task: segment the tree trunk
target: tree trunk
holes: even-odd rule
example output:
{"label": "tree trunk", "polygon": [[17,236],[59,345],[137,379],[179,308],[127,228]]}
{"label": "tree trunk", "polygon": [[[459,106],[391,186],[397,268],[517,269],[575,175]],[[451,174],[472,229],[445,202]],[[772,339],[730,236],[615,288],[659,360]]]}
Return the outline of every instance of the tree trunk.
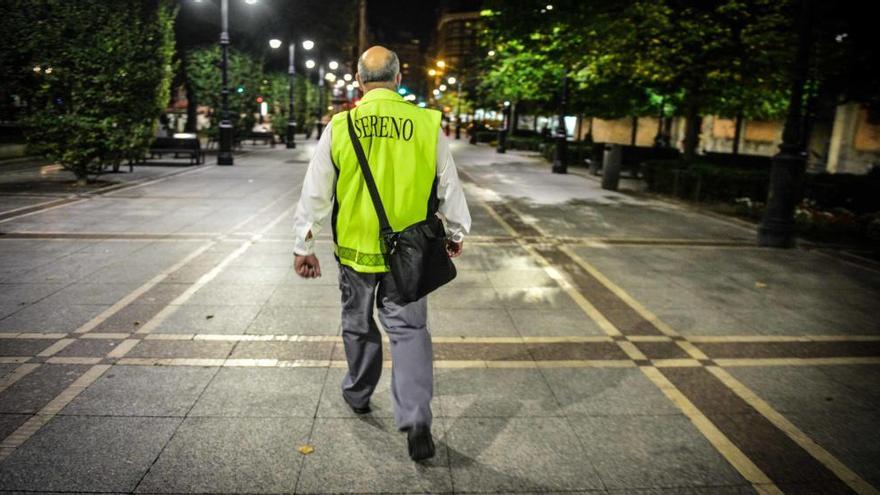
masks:
{"label": "tree trunk", "polygon": [[700,117],[698,111],[698,106],[694,103],[689,103],[686,107],[686,130],[684,140],[684,151],[683,156],[685,160],[692,160],[695,156],[699,140],[700,128]]}
{"label": "tree trunk", "polygon": [[186,112],[187,118],[185,128],[185,132],[192,133],[197,133],[197,118],[198,120],[196,94],[192,87],[192,86],[188,77],[186,77],[184,85],[187,96],[187,108]]}
{"label": "tree trunk", "polygon": [[738,112],[735,119],[735,131],[733,145],[732,154],[736,155],[739,154],[739,149],[741,137],[741,133],[743,120],[743,114],[740,112]]}
{"label": "tree trunk", "polygon": [[636,116],[632,116],[631,139],[631,146],[635,146],[637,141],[638,121],[638,117]]}

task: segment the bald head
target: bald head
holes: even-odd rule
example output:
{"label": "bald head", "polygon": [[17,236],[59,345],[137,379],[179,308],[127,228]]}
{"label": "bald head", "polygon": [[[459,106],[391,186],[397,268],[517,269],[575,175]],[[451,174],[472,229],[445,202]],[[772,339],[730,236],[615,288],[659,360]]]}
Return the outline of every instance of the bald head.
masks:
{"label": "bald head", "polygon": [[385,87],[393,90],[400,81],[399,64],[399,60],[396,53],[384,47],[378,45],[369,48],[361,55],[358,61],[358,70],[357,79],[365,91],[378,87]]}

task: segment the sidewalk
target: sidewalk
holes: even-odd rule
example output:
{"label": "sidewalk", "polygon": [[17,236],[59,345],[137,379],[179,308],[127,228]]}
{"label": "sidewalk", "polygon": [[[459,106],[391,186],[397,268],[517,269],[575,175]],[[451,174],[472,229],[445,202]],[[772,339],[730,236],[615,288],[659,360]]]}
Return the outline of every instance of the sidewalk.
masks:
{"label": "sidewalk", "polygon": [[[751,229],[669,204],[602,190],[597,182],[573,174],[553,175],[543,161],[459,143],[452,144],[475,222],[454,282],[429,298],[429,326],[434,337],[436,458],[414,465],[391,420],[387,368],[366,418],[350,414],[338,390],[346,366],[339,335],[339,296],[328,231],[317,238],[324,278],[306,282],[292,274],[292,215],[313,141],[292,150],[249,146],[233,167],[202,166],[65,203],[16,212],[15,194],[0,191],[0,376],[0,491],[151,493],[470,493],[875,493],[880,483],[880,435],[875,427],[880,396],[880,323],[873,312],[880,293],[880,273],[812,251],[758,249]],[[137,174],[167,174],[169,168],[140,166]]]}

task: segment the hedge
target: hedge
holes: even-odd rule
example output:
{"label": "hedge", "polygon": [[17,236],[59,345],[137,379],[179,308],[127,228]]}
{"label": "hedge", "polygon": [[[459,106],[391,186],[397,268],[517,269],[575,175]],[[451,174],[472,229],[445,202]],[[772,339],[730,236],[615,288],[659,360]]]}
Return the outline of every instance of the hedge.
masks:
{"label": "hedge", "polygon": [[651,160],[643,163],[642,172],[649,191],[661,193],[696,201],[715,200],[729,202],[741,197],[763,200],[767,197],[767,189],[769,181],[769,170],[744,170],[720,166],[698,161],[688,162],[681,160]]}
{"label": "hedge", "polygon": [[[731,202],[739,198],[748,198],[761,202],[766,200],[768,192],[770,169],[740,168],[715,165],[699,161],[688,162],[681,160],[652,160],[644,162],[642,170],[649,191],[665,194],[696,201],[714,201]],[[824,209],[844,208],[857,214],[862,214],[880,211],[880,173],[864,174],[805,174],[803,187],[804,197]]]}

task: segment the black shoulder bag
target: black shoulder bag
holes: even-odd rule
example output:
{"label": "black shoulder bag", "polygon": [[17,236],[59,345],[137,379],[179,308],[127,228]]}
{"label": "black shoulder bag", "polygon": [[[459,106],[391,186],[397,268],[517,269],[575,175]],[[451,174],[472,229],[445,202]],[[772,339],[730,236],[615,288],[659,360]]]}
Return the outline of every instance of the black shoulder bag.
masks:
{"label": "black shoulder bag", "polygon": [[377,188],[361,144],[355,132],[349,111],[348,113],[348,132],[379,221],[381,239],[400,300],[394,301],[403,304],[416,301],[455,278],[456,270],[445,249],[446,237],[444,227],[434,208],[429,207],[425,220],[409,226],[399,232],[394,232],[390,225]]}

